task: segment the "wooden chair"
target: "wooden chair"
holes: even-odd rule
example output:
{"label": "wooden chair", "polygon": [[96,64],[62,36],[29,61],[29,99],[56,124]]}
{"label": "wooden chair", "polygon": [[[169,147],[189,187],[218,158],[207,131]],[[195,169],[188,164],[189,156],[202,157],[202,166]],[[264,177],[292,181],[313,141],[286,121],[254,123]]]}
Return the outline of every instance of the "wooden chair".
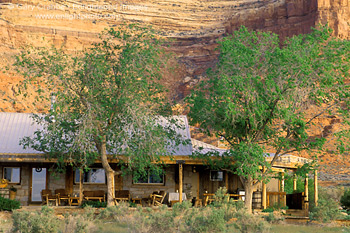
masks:
{"label": "wooden chair", "polygon": [[83,193],[84,199],[88,201],[91,200],[102,202],[102,201],[105,202],[105,192],[102,190],[96,190],[94,191],[84,191]]}
{"label": "wooden chair", "polygon": [[41,191],[42,201],[43,206],[45,204],[49,205],[50,200],[51,201],[54,201],[56,206],[58,206],[58,197],[57,195],[53,195],[51,190],[49,189],[45,189]]}
{"label": "wooden chair", "polygon": [[115,197],[114,199],[115,205],[118,205],[118,202],[123,201],[129,201],[130,199],[130,191],[128,190],[116,190],[115,193]]}
{"label": "wooden chair", "polygon": [[166,195],[166,192],[165,191],[161,191],[157,194],[155,193],[151,194],[152,204],[154,206],[158,206],[162,205]]}
{"label": "wooden chair", "polygon": [[69,195],[65,189],[56,189],[55,192],[56,196],[57,194],[58,200],[58,204],[61,205],[61,201],[67,201],[68,205],[69,203],[70,193]]}

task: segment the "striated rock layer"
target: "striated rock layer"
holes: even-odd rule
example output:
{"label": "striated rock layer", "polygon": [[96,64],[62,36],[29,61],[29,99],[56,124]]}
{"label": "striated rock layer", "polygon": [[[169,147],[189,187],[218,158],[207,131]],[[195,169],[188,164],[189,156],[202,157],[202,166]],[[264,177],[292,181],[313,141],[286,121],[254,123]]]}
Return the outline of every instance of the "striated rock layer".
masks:
{"label": "striated rock layer", "polygon": [[[168,75],[164,83],[170,89],[175,91],[174,98],[182,99],[199,80],[206,69],[214,65],[217,58],[216,40],[244,25],[252,29],[275,32],[283,38],[297,34],[310,32],[312,27],[328,23],[333,30],[335,36],[346,39],[350,39],[350,0],[212,0],[133,0],[129,1],[75,0],[26,0],[0,0],[0,68],[11,63],[13,55],[19,52],[22,47],[30,45],[37,46],[49,46],[53,44],[66,50],[72,52],[88,47],[94,42],[98,41],[98,34],[105,28],[114,26],[125,22],[138,22],[152,25],[164,36],[175,39],[171,42],[170,50],[176,54],[181,64],[177,72]],[[40,107],[32,105],[31,99],[22,100],[15,95],[16,85],[21,79],[10,72],[0,75],[0,111],[41,111]],[[321,173],[321,178],[328,180],[334,179],[336,173],[344,180],[350,181],[348,168],[350,164],[331,152],[324,157],[320,156],[328,165],[328,173]],[[324,134],[335,131],[340,127],[337,119],[320,119],[321,123],[319,129],[315,129],[315,134]],[[5,95],[14,101],[3,101]],[[331,179],[326,175],[331,174]]]}

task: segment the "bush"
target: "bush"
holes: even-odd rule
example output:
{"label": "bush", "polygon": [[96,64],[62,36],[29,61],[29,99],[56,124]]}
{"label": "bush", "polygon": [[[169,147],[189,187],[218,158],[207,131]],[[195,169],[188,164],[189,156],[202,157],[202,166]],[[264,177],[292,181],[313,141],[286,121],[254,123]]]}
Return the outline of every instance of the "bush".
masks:
{"label": "bush", "polygon": [[20,207],[20,202],[16,200],[12,200],[5,198],[1,196],[0,197],[0,211],[4,211],[3,210],[7,211],[11,211],[17,209],[21,208]]}
{"label": "bush", "polygon": [[107,202],[91,201],[83,201],[81,206],[84,208],[88,206],[95,208],[105,208],[107,206]]}
{"label": "bush", "polygon": [[337,219],[341,217],[341,212],[339,209],[339,203],[332,199],[330,195],[322,189],[320,189],[320,193],[319,197],[318,206],[311,206],[310,211],[310,219],[312,220],[316,220],[324,222],[329,222],[329,221]]}
{"label": "bush", "polygon": [[342,205],[343,206],[347,209],[350,209],[350,189],[349,189],[347,190],[346,190],[340,200],[340,202]]}
{"label": "bush", "polygon": [[78,214],[68,215],[65,216],[65,223],[64,232],[84,233],[91,232],[94,230],[95,226],[93,223],[94,218],[95,210],[94,208],[87,206],[89,207],[84,208],[84,213],[79,215]]}
{"label": "bush", "polygon": [[61,226],[59,219],[55,215],[53,210],[46,206],[43,206],[41,210],[36,212],[18,211],[14,211],[12,216],[13,220],[13,232],[30,233],[34,232],[39,233],[51,233],[60,231],[60,224]]}
{"label": "bush", "polygon": [[284,221],[284,219],[283,215],[279,212],[270,212],[268,216],[265,216],[265,220],[270,223],[278,223],[282,221]]}
{"label": "bush", "polygon": [[100,211],[100,213],[98,216],[99,219],[107,220],[105,219],[112,220],[117,220],[118,222],[122,222],[122,218],[125,217],[125,216],[129,210],[128,205],[128,203],[122,202],[118,204],[120,205],[108,207]]}
{"label": "bush", "polygon": [[234,227],[243,233],[254,232],[267,232],[271,229],[270,228],[269,224],[265,221],[262,220],[259,216],[255,216],[249,213],[244,209],[240,209],[236,214],[237,221],[234,223]]}
{"label": "bush", "polygon": [[200,211],[196,210],[194,211],[189,215],[188,215],[186,221],[185,219],[187,232],[201,233],[202,232],[226,232],[227,230],[227,226],[226,222],[224,218],[225,214],[223,209],[213,208],[207,207],[209,208],[205,208]]}

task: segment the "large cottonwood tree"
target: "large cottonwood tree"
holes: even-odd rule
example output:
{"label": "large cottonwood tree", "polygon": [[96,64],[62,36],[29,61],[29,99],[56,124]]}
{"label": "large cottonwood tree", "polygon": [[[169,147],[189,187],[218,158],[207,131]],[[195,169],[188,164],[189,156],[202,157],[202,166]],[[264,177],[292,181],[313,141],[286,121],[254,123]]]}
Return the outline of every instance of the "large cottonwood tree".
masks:
{"label": "large cottonwood tree", "polygon": [[[86,168],[97,159],[101,161],[106,173],[108,190],[107,197],[108,205],[113,205],[114,189],[114,176],[123,172],[133,172],[135,180],[141,176],[146,176],[150,170],[156,173],[161,173],[161,156],[171,154],[171,148],[177,143],[182,143],[181,137],[176,134],[176,122],[170,118],[166,121],[161,116],[169,116],[171,112],[163,87],[159,81],[166,66],[166,57],[161,48],[160,42],[149,28],[145,28],[135,25],[123,25],[116,28],[112,28],[101,35],[101,42],[95,44],[90,48],[75,54],[70,54],[60,49],[27,49],[18,56],[14,67],[24,76],[24,80],[19,89],[27,95],[32,94],[27,90],[35,90],[34,96],[37,103],[47,103],[53,94],[54,100],[50,113],[37,115],[35,119],[45,128],[36,132],[35,137],[23,139],[22,144],[44,152],[51,158],[56,158],[60,167],[64,168],[67,163],[79,168]],[[121,170],[117,170],[109,164],[109,157],[117,160]],[[169,121],[173,124],[164,124]]]}
{"label": "large cottonwood tree", "polygon": [[[282,41],[277,35],[271,33],[250,31],[242,26],[238,31],[219,42],[220,57],[216,68],[208,72],[208,79],[200,84],[188,99],[190,110],[191,123],[199,123],[201,128],[224,139],[231,149],[222,155],[208,154],[202,159],[213,167],[230,171],[240,176],[246,192],[246,207],[251,211],[252,195],[253,190],[266,175],[279,157],[288,153],[297,152],[304,150],[314,151],[321,150],[326,140],[323,134],[317,134],[309,129],[320,117],[335,116],[339,117],[344,125],[349,125],[350,92],[349,81],[350,53],[350,42],[330,37],[330,29],[322,26],[319,30],[314,29],[311,34],[295,36]],[[345,136],[349,136],[349,127],[343,126],[337,133],[340,151],[349,150],[349,144]],[[275,154],[270,164],[266,163],[265,156],[267,149]],[[261,168],[265,166],[269,168],[264,173]],[[308,110],[311,106],[316,110]]]}

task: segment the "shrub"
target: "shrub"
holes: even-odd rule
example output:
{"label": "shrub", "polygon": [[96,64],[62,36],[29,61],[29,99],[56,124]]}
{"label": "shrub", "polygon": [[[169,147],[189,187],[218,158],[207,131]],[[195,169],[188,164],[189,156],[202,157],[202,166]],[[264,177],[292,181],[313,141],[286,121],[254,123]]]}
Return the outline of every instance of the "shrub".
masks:
{"label": "shrub", "polygon": [[20,202],[16,200],[12,200],[5,198],[4,197],[0,196],[0,211],[6,210],[7,211],[11,211],[17,209],[21,208],[20,207]]}
{"label": "shrub", "polygon": [[268,216],[265,216],[265,220],[270,223],[278,223],[284,220],[284,218],[280,212],[270,212]]}
{"label": "shrub", "polygon": [[13,220],[13,232],[30,233],[34,232],[39,233],[51,233],[60,231],[60,223],[59,219],[55,215],[53,209],[46,206],[43,206],[41,210],[36,212],[18,211],[14,211],[12,216]]}
{"label": "shrub", "polygon": [[185,212],[186,212],[192,207],[192,203],[189,201],[182,201],[184,202],[180,203],[179,202],[174,204],[172,209],[173,213],[174,218],[176,216],[177,216],[185,214]]}
{"label": "shrub", "polygon": [[118,204],[120,205],[108,207],[100,211],[100,213],[98,216],[99,219],[105,219],[114,220],[118,220],[118,222],[122,222],[122,217],[124,217],[127,213],[129,209],[128,208],[128,203],[127,203],[122,202]]}
{"label": "shrub", "polygon": [[350,189],[349,189],[347,190],[346,190],[340,200],[340,202],[346,209],[350,209]]}
{"label": "shrub", "polygon": [[319,197],[318,206],[311,206],[310,211],[310,219],[312,220],[316,220],[324,222],[328,222],[332,220],[334,220],[341,217],[341,211],[339,210],[339,206],[338,202],[337,202],[331,198],[329,194],[324,190],[320,189],[320,193]]}
{"label": "shrub", "polygon": [[65,216],[65,223],[64,232],[84,233],[91,232],[94,230],[95,226],[93,222],[94,218],[95,210],[94,208],[87,206],[89,207],[84,208],[84,212],[83,214],[79,214],[69,215]]}
{"label": "shrub", "polygon": [[203,232],[226,232],[227,230],[227,226],[226,222],[224,218],[225,214],[223,209],[217,208],[213,208],[207,207],[209,208],[205,208],[200,211],[195,210],[189,215],[188,215],[186,220],[185,220],[187,231],[188,232],[200,233]]}
{"label": "shrub", "polygon": [[254,232],[267,232],[271,229],[270,228],[269,224],[265,221],[263,221],[260,217],[252,215],[253,214],[248,213],[245,209],[240,209],[236,214],[237,221],[233,224],[236,229],[243,233]]}
{"label": "shrub", "polygon": [[107,204],[106,202],[92,201],[83,201],[81,207],[83,207],[84,208],[88,206],[96,208],[104,208],[108,205]]}

